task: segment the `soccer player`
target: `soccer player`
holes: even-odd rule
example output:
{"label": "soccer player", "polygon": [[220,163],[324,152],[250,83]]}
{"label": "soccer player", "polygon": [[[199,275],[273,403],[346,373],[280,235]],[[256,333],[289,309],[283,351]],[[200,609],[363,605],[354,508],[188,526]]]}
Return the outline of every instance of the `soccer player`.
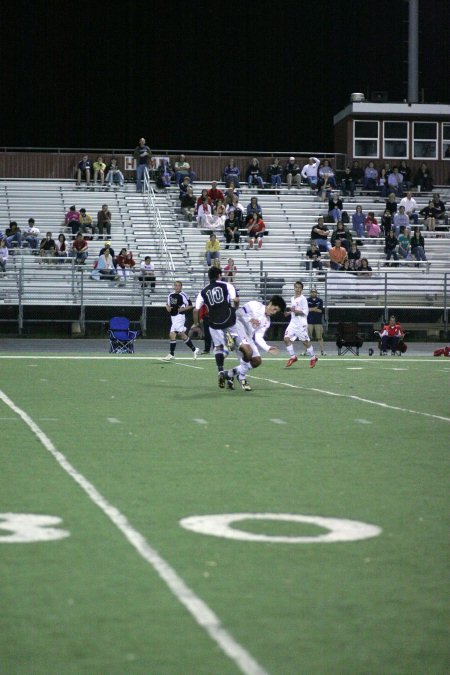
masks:
{"label": "soccer player", "polygon": [[185,320],[185,316],[188,311],[192,310],[192,303],[190,299],[182,289],[182,282],[177,280],[174,284],[174,291],[169,294],[166,305],[166,309],[171,317],[170,346],[170,353],[161,360],[170,361],[175,358],[175,354],[177,335],[180,335],[187,347],[191,348],[195,360],[200,352],[199,348],[196,348],[192,341],[188,336],[186,332]]}
{"label": "soccer player", "polygon": [[287,362],[286,367],[292,366],[298,359],[295,354],[293,344],[296,339],[300,340],[306,348],[306,352],[310,358],[310,367],[313,368],[316,364],[318,359],[315,355],[314,349],[309,339],[307,319],[309,311],[307,299],[302,294],[303,284],[300,280],[294,283],[294,295],[291,299],[291,305],[290,309],[291,319],[285,333],[284,340],[290,358]]}
{"label": "soccer player", "polygon": [[235,303],[237,296],[234,286],[222,280],[220,268],[211,267],[208,271],[209,284],[200,291],[196,300],[194,312],[194,325],[198,325],[198,317],[199,311],[204,304],[208,306],[210,331],[214,347],[215,359],[219,374],[218,384],[220,388],[225,388],[225,381],[229,389],[233,389],[233,385],[224,370],[224,362],[226,354],[227,332],[229,332],[232,338],[238,340],[238,348],[250,361],[251,355],[251,347],[247,344],[239,344],[236,326],[236,312]]}
{"label": "soccer player", "polygon": [[280,353],[278,348],[271,346],[265,341],[264,336],[270,325],[270,317],[281,311],[284,312],[286,308],[286,304],[282,297],[274,295],[266,306],[258,301],[249,301],[241,308],[236,311],[236,325],[238,336],[243,343],[248,343],[252,351],[250,361],[246,355],[241,358],[240,365],[228,371],[227,375],[232,381],[237,374],[241,388],[245,391],[251,391],[251,387],[248,383],[246,377],[247,372],[253,368],[257,368],[262,362],[259,350],[260,348],[267,352],[274,354]]}

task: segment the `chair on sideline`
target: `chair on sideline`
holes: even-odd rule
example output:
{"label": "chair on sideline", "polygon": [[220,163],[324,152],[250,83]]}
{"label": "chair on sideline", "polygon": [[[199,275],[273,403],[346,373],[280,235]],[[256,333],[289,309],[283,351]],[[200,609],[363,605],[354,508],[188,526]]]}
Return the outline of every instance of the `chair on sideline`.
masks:
{"label": "chair on sideline", "polygon": [[110,341],[109,348],[110,353],[122,354],[127,353],[134,353],[134,343],[140,332],[130,330],[130,322],[128,318],[124,317],[112,317],[109,323],[108,337]]}
{"label": "chair on sideline", "polygon": [[337,327],[336,340],[336,344],[338,348],[338,356],[343,355],[349,352],[359,357],[359,350],[363,344],[363,339],[359,333],[359,327],[357,323],[339,323]]}

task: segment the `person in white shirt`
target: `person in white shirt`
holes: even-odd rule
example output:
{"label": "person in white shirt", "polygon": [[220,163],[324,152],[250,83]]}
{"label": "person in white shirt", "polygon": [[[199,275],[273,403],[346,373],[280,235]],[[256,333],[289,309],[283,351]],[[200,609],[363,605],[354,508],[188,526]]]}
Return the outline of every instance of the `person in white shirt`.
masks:
{"label": "person in white shirt", "polygon": [[310,157],[308,163],[303,166],[301,173],[301,175],[306,182],[310,185],[311,188],[316,188],[318,181],[318,171],[320,164],[320,160],[315,157]]}
{"label": "person in white shirt", "polygon": [[151,260],[151,256],[146,256],[144,260],[140,264],[140,270],[139,281],[141,281],[141,288],[147,288],[150,282],[151,292],[155,292],[155,267]]}
{"label": "person in white shirt", "polygon": [[279,312],[285,312],[286,304],[281,296],[274,295],[266,305],[258,301],[249,301],[236,311],[236,328],[238,337],[236,342],[240,345],[247,344],[251,347],[251,355],[250,360],[245,354],[241,357],[239,366],[233,368],[227,372],[228,381],[233,382],[234,377],[237,376],[242,389],[246,391],[251,391],[251,387],[248,383],[246,377],[249,370],[258,367],[262,362],[259,349],[272,354],[280,353],[278,348],[270,345],[266,342],[264,336],[270,326],[270,317]]}
{"label": "person in white shirt", "polygon": [[6,243],[6,239],[0,237],[1,241],[0,242],[0,276],[5,276],[6,272],[6,266],[9,254],[9,252]]}
{"label": "person in white shirt", "polygon": [[311,342],[309,338],[308,329],[307,318],[309,311],[308,303],[306,297],[302,295],[303,284],[300,280],[294,283],[294,295],[291,299],[291,304],[290,309],[291,319],[285,333],[284,340],[290,358],[287,362],[286,367],[292,366],[298,359],[295,353],[293,344],[297,339],[302,342],[306,349],[306,352],[310,358],[310,367],[313,368],[316,364],[318,360]]}
{"label": "person in white shirt", "polygon": [[400,202],[400,206],[404,206],[406,214],[410,220],[414,220],[413,221],[416,226],[418,223],[417,204],[416,200],[412,196],[412,192],[407,192],[406,197],[402,198]]}

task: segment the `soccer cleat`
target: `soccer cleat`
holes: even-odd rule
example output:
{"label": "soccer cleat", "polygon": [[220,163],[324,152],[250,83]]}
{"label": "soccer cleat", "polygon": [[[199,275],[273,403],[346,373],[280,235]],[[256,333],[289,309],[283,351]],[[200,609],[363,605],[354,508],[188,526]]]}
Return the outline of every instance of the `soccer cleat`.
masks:
{"label": "soccer cleat", "polygon": [[286,368],[290,367],[298,360],[297,356],[293,355],[295,356],[290,357],[286,364]]}
{"label": "soccer cleat", "polygon": [[166,355],[168,356],[162,358],[161,360],[166,361],[170,361],[175,359],[174,355],[170,354]]}
{"label": "soccer cleat", "polygon": [[224,371],[220,371],[218,377],[218,384],[219,388],[225,388],[225,384],[226,378]]}
{"label": "soccer cleat", "polygon": [[226,334],[226,346],[229,351],[233,351],[235,347],[234,340],[230,333],[228,331]]}
{"label": "soccer cleat", "polygon": [[242,379],[241,381],[240,379],[240,383],[242,390],[247,391],[252,391],[252,389],[250,385],[247,381],[246,379]]}
{"label": "soccer cleat", "polygon": [[315,356],[310,359],[310,368],[314,368],[318,360],[318,358],[319,357]]}
{"label": "soccer cleat", "polygon": [[199,348],[195,348],[195,349],[193,353],[193,358],[196,359],[197,359],[200,353],[200,349]]}
{"label": "soccer cleat", "polygon": [[234,390],[234,378],[228,376],[226,380],[226,385],[227,389],[232,390]]}

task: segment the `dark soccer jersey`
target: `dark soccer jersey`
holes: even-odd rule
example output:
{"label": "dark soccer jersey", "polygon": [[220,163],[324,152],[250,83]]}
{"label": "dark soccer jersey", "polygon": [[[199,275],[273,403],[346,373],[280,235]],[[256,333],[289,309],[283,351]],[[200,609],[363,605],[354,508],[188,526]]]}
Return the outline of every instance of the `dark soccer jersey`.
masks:
{"label": "dark soccer jersey", "polygon": [[234,325],[236,321],[236,313],[229,292],[227,283],[222,281],[213,281],[201,291],[201,295],[208,308],[209,314],[209,323],[212,328],[220,329],[224,329]]}
{"label": "dark soccer jersey", "polygon": [[307,320],[309,324],[321,324],[323,315],[323,300],[318,297],[313,298],[311,296],[307,298],[308,306],[310,308],[319,308],[321,311],[321,313],[317,312],[309,312],[308,315]]}
{"label": "dark soccer jersey", "polygon": [[174,316],[178,315],[178,310],[180,307],[191,306],[192,303],[189,297],[182,291],[179,293],[173,292],[169,294],[167,301],[167,306],[168,304],[171,308],[170,316]]}

